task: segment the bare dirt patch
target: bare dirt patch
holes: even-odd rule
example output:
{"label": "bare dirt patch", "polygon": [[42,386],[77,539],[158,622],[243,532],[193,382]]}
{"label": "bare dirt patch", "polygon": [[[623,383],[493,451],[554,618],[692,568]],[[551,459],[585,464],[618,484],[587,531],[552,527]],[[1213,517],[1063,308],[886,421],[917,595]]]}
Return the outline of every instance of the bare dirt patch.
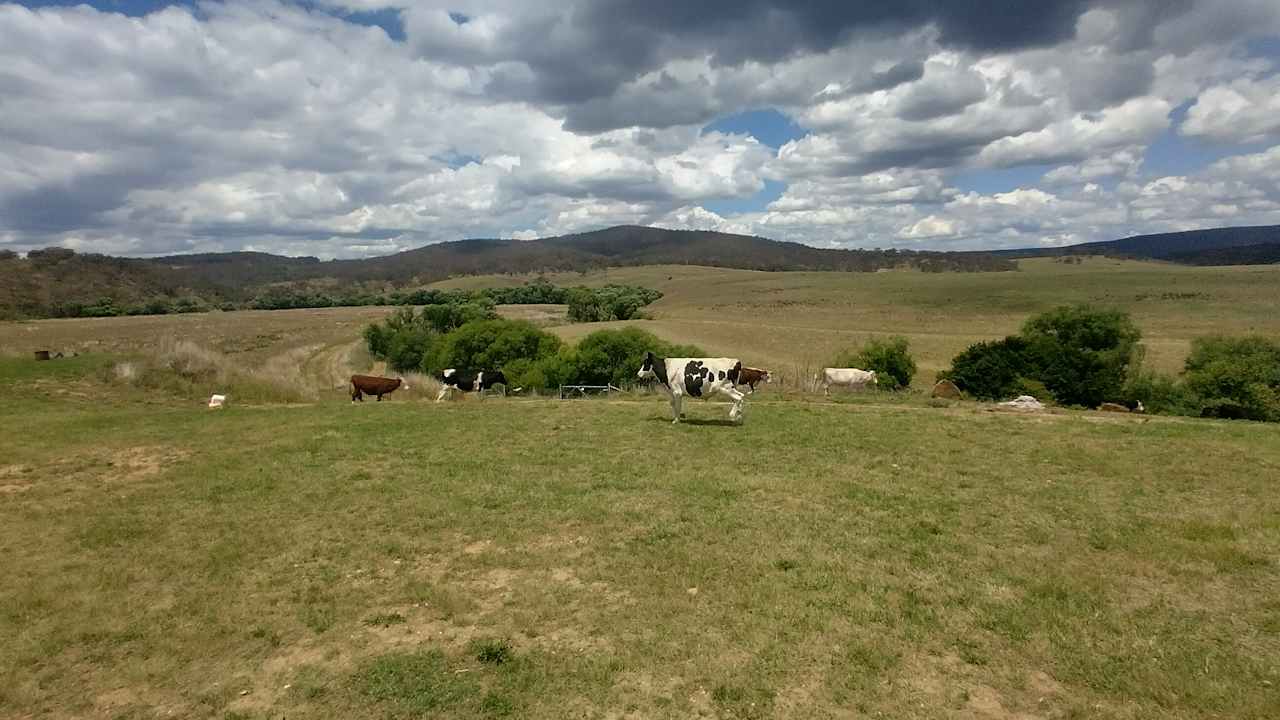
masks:
{"label": "bare dirt patch", "polygon": [[103,479],[112,483],[133,483],[153,477],[169,467],[179,463],[189,457],[190,452],[182,449],[163,446],[136,446],[110,453],[106,462],[110,469],[104,475]]}

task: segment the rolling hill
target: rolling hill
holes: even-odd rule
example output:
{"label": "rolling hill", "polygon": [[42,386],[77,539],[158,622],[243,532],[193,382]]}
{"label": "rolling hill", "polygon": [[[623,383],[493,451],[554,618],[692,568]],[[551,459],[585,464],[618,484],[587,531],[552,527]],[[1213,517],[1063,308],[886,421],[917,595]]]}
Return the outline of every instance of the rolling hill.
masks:
{"label": "rolling hill", "polygon": [[347,296],[421,285],[452,277],[478,274],[571,271],[655,264],[685,264],[754,270],[814,270],[866,272],[895,267],[910,267],[931,272],[958,271],[970,272],[1014,270],[1014,262],[987,254],[884,250],[835,250],[732,234],[627,226],[619,226],[593,232],[532,240],[473,239],[435,244],[387,256],[348,260],[322,261],[313,257],[286,257],[250,252],[181,255],[141,259],[77,253],[59,247],[33,252],[25,259],[9,253],[0,257],[0,318],[110,314],[141,311],[148,305],[183,299],[185,308],[244,305],[266,291],[293,291]]}
{"label": "rolling hill", "polygon": [[1280,244],[1280,225],[1218,228],[1135,236],[1116,240],[1086,243],[1056,248],[1032,248],[994,251],[989,254],[1010,258],[1079,255],[1101,255],[1120,257],[1157,259],[1199,265],[1269,264],[1280,260],[1275,247],[1268,250],[1231,251],[1231,249]]}

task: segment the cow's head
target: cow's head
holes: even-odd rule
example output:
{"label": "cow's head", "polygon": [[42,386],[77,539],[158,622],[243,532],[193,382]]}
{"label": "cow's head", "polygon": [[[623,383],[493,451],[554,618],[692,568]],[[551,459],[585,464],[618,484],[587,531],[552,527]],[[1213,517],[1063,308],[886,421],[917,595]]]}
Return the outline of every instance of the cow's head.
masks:
{"label": "cow's head", "polygon": [[638,372],[637,377],[645,380],[656,379],[665,386],[668,385],[667,370],[665,359],[656,356],[650,350],[646,355]]}
{"label": "cow's head", "polygon": [[766,383],[771,383],[772,377],[769,371],[765,370],[762,373],[762,380]]}
{"label": "cow's head", "polygon": [[456,370],[453,368],[443,369],[442,376],[443,378],[447,379],[451,377],[455,374]]}
{"label": "cow's head", "polygon": [[878,377],[876,371],[870,371],[870,384],[878,387]]}
{"label": "cow's head", "polygon": [[397,378],[400,384],[400,387],[408,391],[409,387],[407,381],[403,377],[398,375]]}

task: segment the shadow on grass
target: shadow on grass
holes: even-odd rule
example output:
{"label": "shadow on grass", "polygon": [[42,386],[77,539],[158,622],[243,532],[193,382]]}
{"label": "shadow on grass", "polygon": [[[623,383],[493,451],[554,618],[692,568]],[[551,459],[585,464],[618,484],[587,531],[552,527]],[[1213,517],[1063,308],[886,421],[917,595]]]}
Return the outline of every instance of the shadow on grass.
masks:
{"label": "shadow on grass", "polygon": [[[742,423],[733,421],[726,419],[706,419],[682,417],[679,424],[682,425],[701,426],[740,427]],[[664,416],[650,418],[650,422],[661,422],[667,424],[673,424],[669,416]]]}

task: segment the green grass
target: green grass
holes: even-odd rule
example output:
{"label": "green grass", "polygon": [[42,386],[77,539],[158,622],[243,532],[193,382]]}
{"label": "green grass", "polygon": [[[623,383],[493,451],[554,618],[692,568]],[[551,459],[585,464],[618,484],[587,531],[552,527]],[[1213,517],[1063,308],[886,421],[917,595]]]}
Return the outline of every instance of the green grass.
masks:
{"label": "green grass", "polygon": [[[0,590],[0,716],[146,717],[691,717],[898,717],[1270,718],[1280,703],[1280,498],[1280,450],[1274,427],[1261,424],[1070,413],[1026,417],[990,413],[973,404],[749,402],[744,426],[670,425],[663,401],[322,404],[288,407],[183,408],[95,387],[91,357],[81,367],[4,361],[0,374],[0,552],[8,580]],[[686,410],[693,421],[722,419],[725,405],[694,403]],[[85,397],[54,392],[83,385]]]}

